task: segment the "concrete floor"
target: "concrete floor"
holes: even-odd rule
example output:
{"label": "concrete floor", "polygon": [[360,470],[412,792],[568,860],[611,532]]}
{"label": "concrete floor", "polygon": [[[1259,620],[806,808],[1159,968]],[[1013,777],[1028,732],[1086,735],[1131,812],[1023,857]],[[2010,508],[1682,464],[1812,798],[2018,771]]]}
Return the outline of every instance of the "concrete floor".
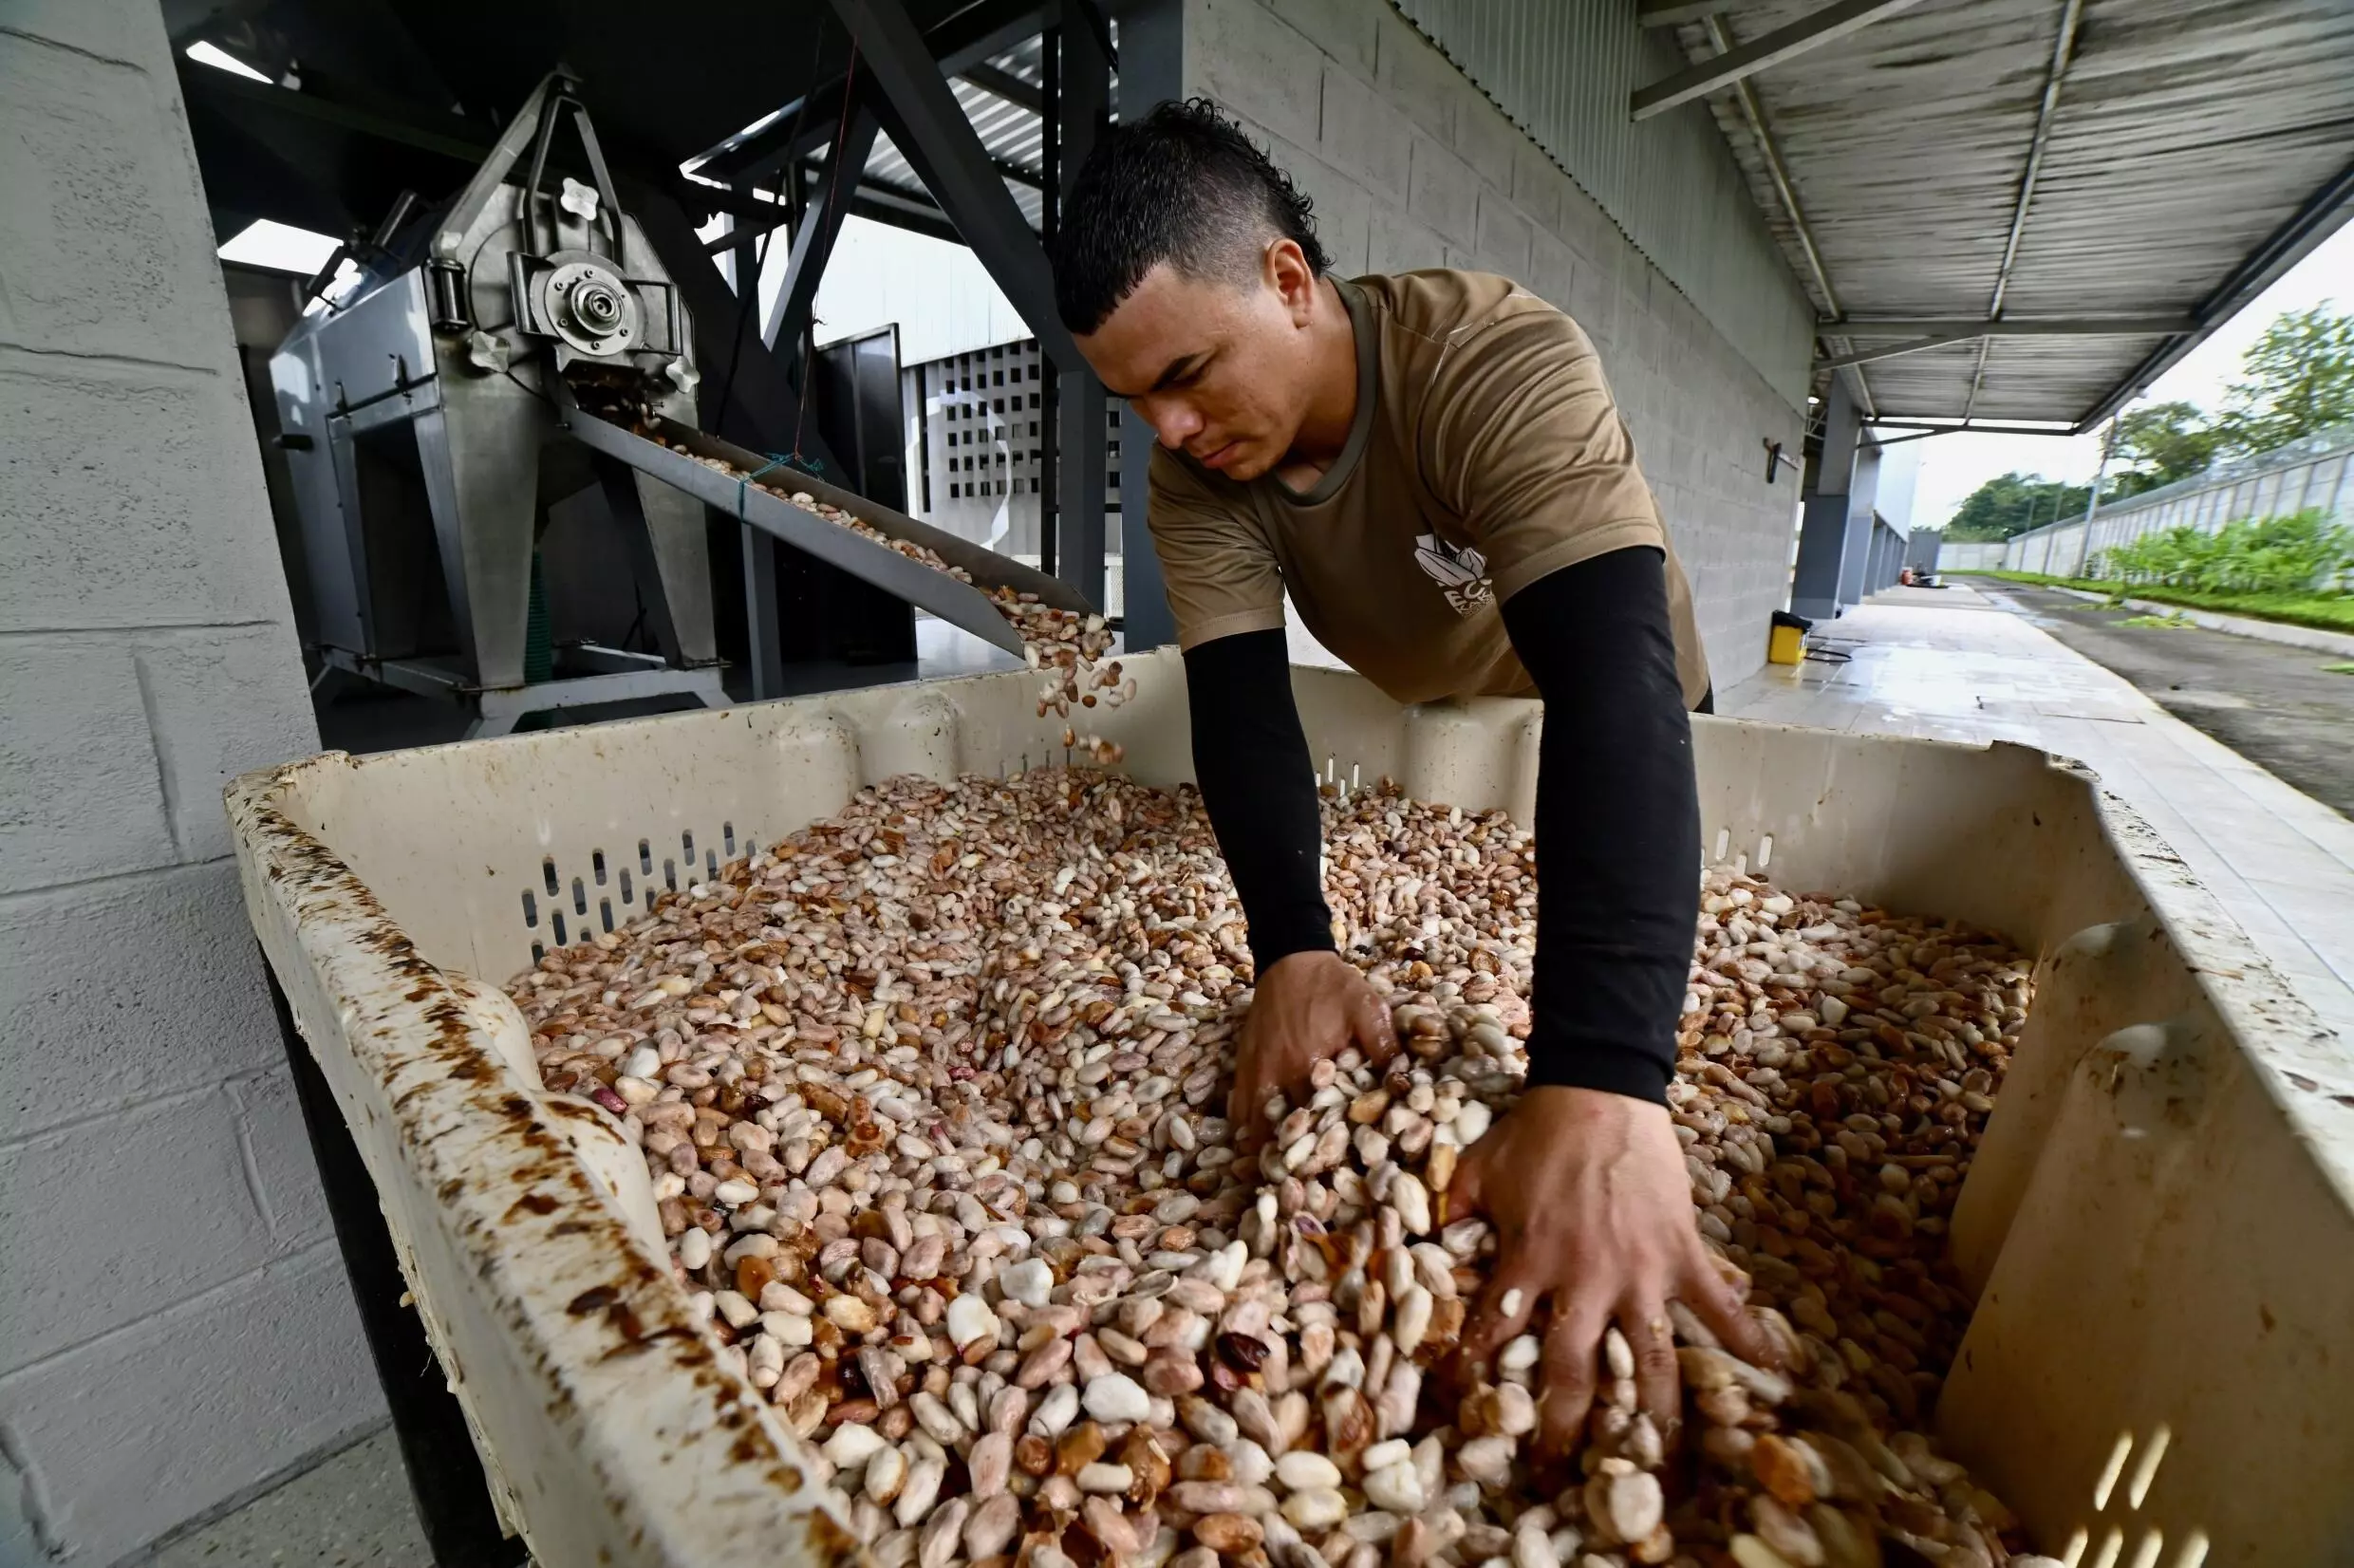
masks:
{"label": "concrete floor", "polygon": [[434,1559],[415,1513],[404,1468],[389,1428],[383,1429],[212,1523],[180,1536],[136,1561],[139,1568],[434,1568]]}
{"label": "concrete floor", "polygon": [[[2340,1038],[2354,1043],[2354,823],[2161,706],[2131,681],[2075,651],[2042,626],[1969,587],[1892,590],[1814,632],[1816,646],[1848,651],[1849,662],[1768,667],[1718,698],[1721,714],[1845,731],[1971,741],[2013,740],[2083,760],[2147,818]],[[2298,651],[2262,644],[2219,653],[2246,686],[2200,688],[2266,704],[2262,671],[2272,655]],[[2238,641],[2196,631],[2152,631],[2152,637]]]}
{"label": "concrete floor", "polygon": [[[2128,680],[2075,651],[2037,624],[2041,609],[2017,614],[1970,588],[1891,591],[1817,631],[1817,645],[1847,651],[1847,662],[1772,667],[1719,695],[1719,711],[1729,716],[1851,731],[1971,741],[2011,739],[2081,759],[2149,818],[2339,1036],[2354,1043],[2354,823],[2170,713]],[[428,1568],[430,1560],[389,1433],[372,1437],[210,1525],[179,1539],[147,1560],[156,1568],[271,1562],[281,1568]],[[1294,625],[1293,654],[1306,663],[1333,662]],[[2238,681],[2255,681],[2238,649],[2224,650]],[[2156,638],[2207,637],[2203,632],[2150,632]],[[2262,687],[2239,687],[2254,707]]]}

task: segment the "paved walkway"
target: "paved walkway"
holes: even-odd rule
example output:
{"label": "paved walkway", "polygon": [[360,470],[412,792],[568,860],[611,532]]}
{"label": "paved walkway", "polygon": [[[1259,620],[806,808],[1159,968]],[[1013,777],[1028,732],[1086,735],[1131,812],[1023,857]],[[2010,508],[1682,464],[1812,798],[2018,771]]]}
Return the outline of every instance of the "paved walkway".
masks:
{"label": "paved walkway", "polygon": [[2332,655],[2297,645],[2205,629],[2110,606],[2024,585],[1995,584],[1978,588],[1988,598],[2126,680],[2171,714],[2338,812],[2354,817],[2354,674],[2332,669]]}
{"label": "paved walkway", "polygon": [[2166,711],[2132,684],[1967,587],[1891,590],[1813,633],[1815,646],[1850,652],[1848,662],[1768,667],[1719,697],[1719,711],[1729,716],[1846,731],[1975,742],[2009,739],[2083,760],[2153,824],[2341,1039],[2354,1047],[2354,824]]}

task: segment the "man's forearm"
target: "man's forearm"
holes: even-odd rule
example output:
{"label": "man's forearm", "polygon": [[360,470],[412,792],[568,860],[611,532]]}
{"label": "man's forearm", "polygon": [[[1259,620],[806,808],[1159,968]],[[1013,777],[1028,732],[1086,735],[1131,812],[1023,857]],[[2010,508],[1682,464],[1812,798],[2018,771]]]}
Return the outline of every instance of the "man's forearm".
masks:
{"label": "man's forearm", "polygon": [[1185,653],[1196,774],[1207,812],[1244,909],[1255,967],[1260,975],[1293,951],[1332,950],[1331,920],[1320,887],[1321,826],[1312,763],[1291,690],[1285,634],[1277,628],[1215,639]]}
{"label": "man's forearm", "polygon": [[1529,1083],[1597,1089],[1656,1100],[1671,1077],[1697,916],[1700,833],[1690,721],[1678,681],[1661,552],[1636,547],[1555,571],[1516,594],[1503,608],[1516,651],[1539,685],[1545,706],[1535,829],[1541,906],[1535,970]]}

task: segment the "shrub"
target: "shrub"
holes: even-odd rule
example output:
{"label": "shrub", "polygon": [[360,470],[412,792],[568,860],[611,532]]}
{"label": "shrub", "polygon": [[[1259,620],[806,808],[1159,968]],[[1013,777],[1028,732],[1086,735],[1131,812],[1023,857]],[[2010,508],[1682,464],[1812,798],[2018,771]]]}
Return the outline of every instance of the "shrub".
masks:
{"label": "shrub", "polygon": [[2354,560],[2354,529],[2330,523],[2319,508],[2281,516],[2232,522],[2211,534],[2188,524],[2146,535],[2098,553],[2089,567],[2093,576],[2206,592],[2293,592],[2330,587]]}

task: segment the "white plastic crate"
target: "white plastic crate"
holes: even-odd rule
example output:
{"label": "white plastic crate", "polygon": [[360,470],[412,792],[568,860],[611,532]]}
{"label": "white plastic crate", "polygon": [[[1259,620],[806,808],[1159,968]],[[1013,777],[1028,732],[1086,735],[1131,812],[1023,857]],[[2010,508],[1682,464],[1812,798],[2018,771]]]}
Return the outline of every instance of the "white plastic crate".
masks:
{"label": "white plastic crate", "polygon": [[[2043,1547],[2095,1568],[2347,1560],[2354,1525],[2354,1070],[2313,1017],[2151,831],[2078,768],[2018,746],[1979,748],[1701,719],[1695,725],[1706,847],[1784,881],[1997,927],[2040,955],[2041,994],[1953,1224],[1957,1260],[1985,1294],[1939,1411],[1943,1437],[2025,1520]],[[1062,759],[1059,723],[1035,718],[1034,677],[1021,672],[822,696],[357,759],[337,753],[240,778],[228,793],[252,923],[371,1171],[420,1313],[470,1420],[505,1515],[543,1565],[830,1562],[856,1549],[811,1507],[798,1446],[764,1404],[719,1365],[667,1276],[642,1162],[601,1111],[541,1092],[519,1013],[496,987],[537,949],[634,919],[649,895],[834,812],[861,786],[903,772],[1001,774]],[[1541,709],[1513,699],[1401,708],[1352,675],[1301,667],[1293,680],[1318,772],[1343,788],[1392,777],[1420,798],[1530,815]],[[1093,719],[1141,780],[1169,785],[1190,776],[1183,666],[1167,652],[1132,658],[1138,700]]]}

